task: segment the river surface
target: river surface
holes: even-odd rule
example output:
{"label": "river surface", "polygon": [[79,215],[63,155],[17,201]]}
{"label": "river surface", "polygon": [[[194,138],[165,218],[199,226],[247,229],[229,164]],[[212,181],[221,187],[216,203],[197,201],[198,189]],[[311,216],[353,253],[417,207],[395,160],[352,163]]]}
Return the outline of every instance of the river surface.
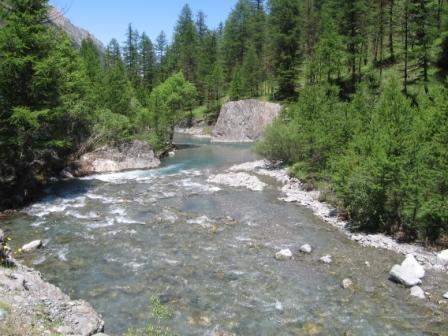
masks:
{"label": "river surface", "polygon": [[[266,177],[259,178],[269,185],[263,192],[215,185],[207,182],[209,174],[226,171],[232,165],[258,159],[246,145],[218,145],[179,136],[176,142],[184,144],[174,157],[166,159],[159,169],[96,176],[57,184],[47,190],[48,196],[2,223],[12,232],[15,247],[35,239],[47,239],[46,248],[22,257],[25,263],[41,271],[45,278],[58,286],[73,297],[88,300],[105,319],[107,333],[118,336],[131,327],[142,327],[151,322],[149,298],[156,295],[173,313],[173,317],[161,323],[179,335],[448,335],[448,305],[438,305],[438,299],[448,288],[447,274],[431,272],[424,278],[423,289],[433,294],[433,299],[421,300],[411,297],[408,289],[388,281],[388,272],[393,264],[402,261],[403,257],[392,252],[362,247],[328,224],[315,217],[311,211],[301,206],[280,201],[281,194],[278,183]],[[274,259],[275,252],[282,248],[290,248],[295,252],[305,242],[315,247],[311,255],[296,254],[293,260],[280,262]],[[348,277],[354,281],[353,289],[341,289],[341,281]],[[328,266],[320,262],[319,257],[332,254],[334,262]]]}

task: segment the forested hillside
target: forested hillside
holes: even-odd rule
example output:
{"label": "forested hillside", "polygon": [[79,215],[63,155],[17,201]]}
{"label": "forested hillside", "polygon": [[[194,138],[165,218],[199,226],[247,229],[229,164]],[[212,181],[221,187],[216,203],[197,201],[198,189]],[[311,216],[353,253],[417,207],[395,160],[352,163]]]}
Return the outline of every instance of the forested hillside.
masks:
{"label": "forested hillside", "polygon": [[163,32],[153,41],[130,24],[124,41],[112,40],[102,54],[90,40],[84,40],[80,49],[62,32],[48,24],[47,0],[3,0],[0,8],[1,20],[7,24],[0,30],[0,114],[1,198],[8,199],[17,190],[23,190],[19,199],[6,202],[11,206],[26,198],[29,187],[41,183],[64,167],[67,160],[101,144],[132,138],[147,140],[161,153],[170,147],[175,124],[191,124],[195,118],[214,123],[223,101],[257,97],[283,102],[287,106],[282,118],[269,130],[265,140],[258,147],[259,152],[273,159],[279,159],[292,166],[292,173],[305,180],[310,187],[322,188],[324,197],[338,205],[340,213],[350,218],[355,228],[387,232],[407,239],[424,238],[429,242],[440,241],[448,234],[448,96],[447,91],[448,59],[448,21],[446,1],[442,0],[239,0],[225,22],[217,27],[207,27],[205,12],[193,13],[187,4],[182,8],[172,39]]}

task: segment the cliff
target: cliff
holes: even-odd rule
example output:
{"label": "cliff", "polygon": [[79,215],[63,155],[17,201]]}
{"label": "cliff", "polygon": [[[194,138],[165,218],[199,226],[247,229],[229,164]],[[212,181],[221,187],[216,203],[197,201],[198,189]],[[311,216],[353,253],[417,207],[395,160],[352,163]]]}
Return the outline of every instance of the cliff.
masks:
{"label": "cliff", "polygon": [[212,142],[253,142],[258,140],[262,135],[268,125],[272,123],[275,118],[280,114],[281,109],[281,105],[275,103],[265,102],[253,99],[225,103],[222,108],[217,122],[213,131]]}

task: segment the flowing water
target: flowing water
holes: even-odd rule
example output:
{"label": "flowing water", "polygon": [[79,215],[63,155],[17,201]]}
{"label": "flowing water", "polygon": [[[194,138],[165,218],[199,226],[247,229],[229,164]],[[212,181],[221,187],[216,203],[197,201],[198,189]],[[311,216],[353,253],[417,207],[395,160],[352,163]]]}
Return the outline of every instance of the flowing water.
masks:
{"label": "flowing water", "polygon": [[[448,305],[439,305],[436,298],[448,290],[447,274],[431,272],[425,277],[423,288],[435,296],[430,300],[419,300],[409,295],[409,290],[388,281],[388,271],[393,264],[404,258],[392,252],[360,247],[334,228],[315,217],[311,211],[301,206],[280,201],[279,185],[272,179],[260,177],[268,186],[263,193],[215,185],[207,182],[207,177],[214,172],[221,172],[235,164],[257,159],[245,145],[215,145],[181,136],[177,141],[184,144],[174,158],[166,159],[160,169],[103,175],[56,184],[47,191],[48,196],[2,223],[12,232],[16,247],[35,239],[47,239],[47,248],[23,257],[26,263],[41,271],[45,278],[60,287],[73,297],[87,300],[104,316],[107,333],[118,335],[130,328],[156,322],[150,320],[149,298],[156,295],[173,313],[173,318],[162,322],[177,335],[448,335]],[[306,242],[316,248],[311,255],[296,255],[293,260],[279,262],[272,257],[280,247],[295,250]],[[319,257],[330,253],[335,261],[330,266],[319,262]],[[348,277],[354,281],[354,289],[341,289],[341,281]]]}

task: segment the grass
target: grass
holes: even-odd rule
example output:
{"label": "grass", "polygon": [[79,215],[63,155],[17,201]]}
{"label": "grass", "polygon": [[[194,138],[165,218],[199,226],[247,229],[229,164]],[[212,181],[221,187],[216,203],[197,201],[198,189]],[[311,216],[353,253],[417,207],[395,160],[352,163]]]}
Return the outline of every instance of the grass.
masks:
{"label": "grass", "polygon": [[149,323],[143,328],[138,329],[132,328],[127,331],[124,336],[177,336],[169,328],[163,327],[158,325],[161,321],[171,319],[173,316],[173,312],[167,307],[161,303],[158,297],[152,296],[149,301],[151,307],[150,318],[156,320],[156,325]]}

